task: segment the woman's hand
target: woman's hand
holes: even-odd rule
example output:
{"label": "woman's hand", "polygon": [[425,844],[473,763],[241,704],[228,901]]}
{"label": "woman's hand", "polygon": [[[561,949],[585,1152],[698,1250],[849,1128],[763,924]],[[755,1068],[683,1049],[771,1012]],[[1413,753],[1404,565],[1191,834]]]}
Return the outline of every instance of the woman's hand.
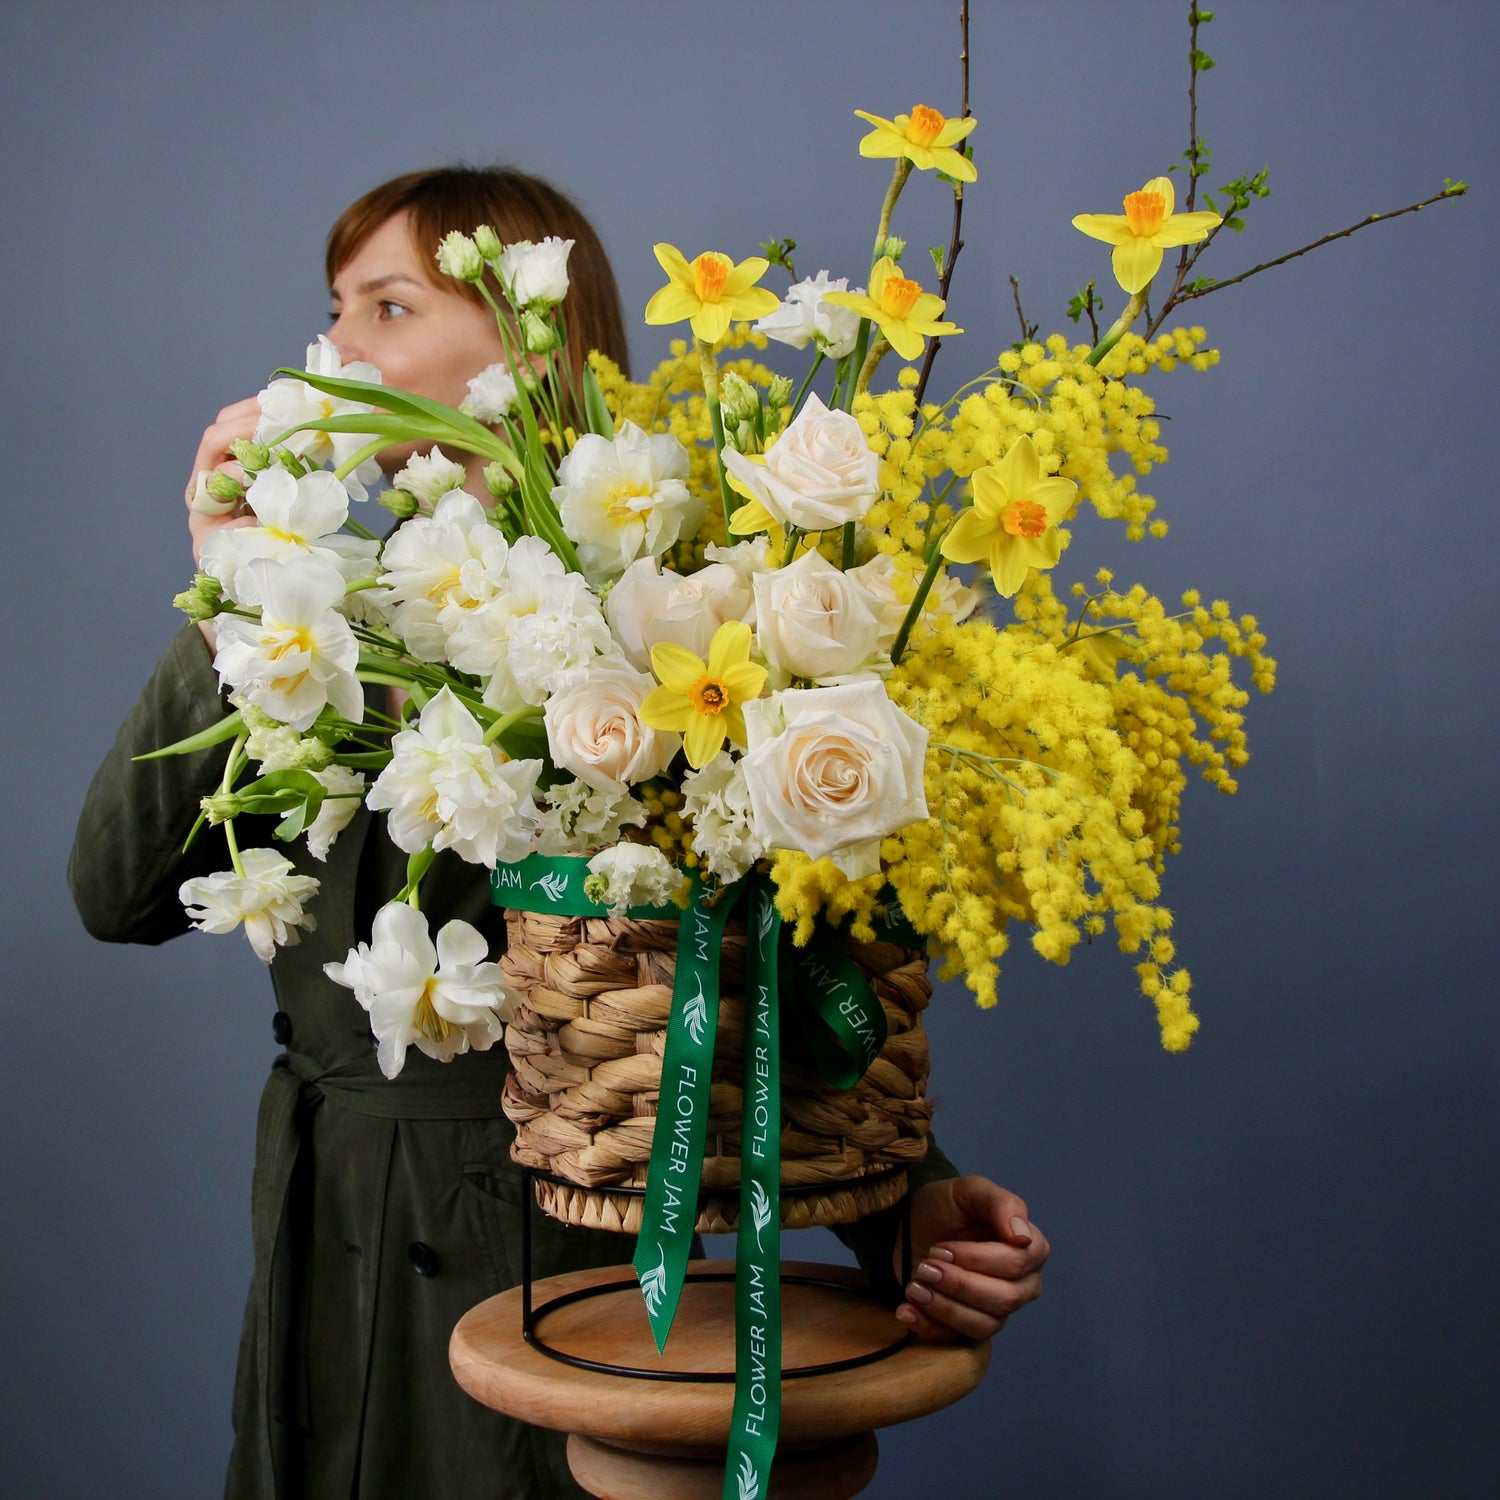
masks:
{"label": "woman's hand", "polygon": [[244,515],[243,506],[219,514],[211,514],[195,510],[193,504],[200,474],[221,470],[242,481],[244,473],[233,459],[231,444],[238,440],[251,440],[260,418],[258,399],[252,397],[222,409],[213,425],[205,430],[196,455],[185,493],[194,561],[199,563],[203,544],[209,536],[222,529],[256,525],[255,517]]}
{"label": "woman's hand", "polygon": [[[1041,1269],[1051,1250],[1046,1238],[1029,1219],[1026,1202],[984,1177],[967,1176],[926,1184],[912,1199],[913,1276],[896,1316],[923,1338],[932,1340],[983,1339],[997,1334],[1010,1314],[1041,1295]],[[893,1260],[897,1277],[902,1274],[899,1243]]]}

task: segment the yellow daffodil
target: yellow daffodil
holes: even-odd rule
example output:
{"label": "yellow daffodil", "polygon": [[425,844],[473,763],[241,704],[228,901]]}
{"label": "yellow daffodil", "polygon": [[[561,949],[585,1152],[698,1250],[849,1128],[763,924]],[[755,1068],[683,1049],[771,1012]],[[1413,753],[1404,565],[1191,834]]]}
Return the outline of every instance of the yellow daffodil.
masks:
{"label": "yellow daffodil", "polygon": [[973,505],[962,512],[942,543],[941,551],[948,560],[961,563],[988,562],[998,594],[1008,598],[1018,593],[1031,568],[1049,569],[1058,562],[1062,539],[1056,528],[1070,507],[1077,485],[1072,481],[1044,475],[1030,435],[1020,436],[998,464],[987,466],[973,474]]}
{"label": "yellow daffodil", "polygon": [[741,747],[747,742],[742,704],[759,696],[767,678],[767,669],[749,661],[752,633],[748,624],[731,620],[719,626],[710,643],[707,662],[687,648],[672,642],[657,642],[651,650],[652,669],[662,685],[652,690],[642,703],[637,716],[649,728],[681,732],[688,763],[697,770],[717,756],[726,736]]}
{"label": "yellow daffodil", "polygon": [[[765,532],[769,535],[773,549],[779,553],[785,546],[785,533],[781,524],[764,505],[747,482],[736,474],[733,467],[726,465],[726,477],[730,488],[742,498],[743,503],[738,506],[729,519],[727,529],[732,536],[743,537]],[[742,455],[746,462],[764,466],[766,462],[764,454]]]}
{"label": "yellow daffodil", "polygon": [[892,121],[857,109],[855,114],[876,127],[859,142],[860,155],[869,158],[907,158],[919,169],[937,169],[963,182],[977,181],[977,172],[972,162],[953,147],[975,128],[977,120],[972,117],[947,118],[935,109],[919,104],[913,108],[910,115],[898,114]]}
{"label": "yellow daffodil", "polygon": [[1111,262],[1120,288],[1132,295],[1146,288],[1162,263],[1164,249],[1203,241],[1221,222],[1221,216],[1208,211],[1175,214],[1175,193],[1172,181],[1164,176],[1149,180],[1140,191],[1127,195],[1123,201],[1124,215],[1084,214],[1073,217],[1073,226],[1087,235],[1114,245]]}
{"label": "yellow daffodil", "polygon": [[852,309],[877,324],[880,331],[903,359],[914,360],[922,353],[925,336],[956,334],[964,331],[952,323],[936,321],[947,305],[941,298],[923,291],[920,283],[900,276],[893,258],[883,257],[872,269],[868,294],[828,292],[823,295],[826,302]]}
{"label": "yellow daffodil", "polygon": [[670,283],[653,294],[645,309],[645,322],[659,326],[689,319],[695,336],[711,345],[723,337],[734,319],[750,320],[771,314],[780,306],[779,300],[772,291],[754,285],[770,266],[767,259],[752,256],[737,264],[721,252],[705,251],[689,263],[676,247],[660,242],[652,248]]}

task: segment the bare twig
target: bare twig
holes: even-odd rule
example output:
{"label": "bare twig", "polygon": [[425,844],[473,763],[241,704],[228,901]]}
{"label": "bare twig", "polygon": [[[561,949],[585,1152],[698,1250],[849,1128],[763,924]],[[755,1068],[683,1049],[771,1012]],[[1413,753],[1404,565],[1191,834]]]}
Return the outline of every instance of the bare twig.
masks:
{"label": "bare twig", "polygon": [[[961,236],[963,188],[961,183],[956,183],[954,189],[954,208],[950,241],[941,276],[938,294],[946,304],[955,263],[964,246]],[[969,99],[969,0],[961,0],[960,9],[961,48],[960,55],[962,85],[960,118],[967,118],[971,113]],[[941,339],[933,336],[929,341],[918,383],[914,395],[915,407],[920,410]]]}
{"label": "bare twig", "polygon": [[[1197,8],[1197,0],[1189,0],[1190,12],[1190,42],[1189,57],[1190,71],[1189,96],[1189,145],[1187,156],[1189,167],[1189,177],[1185,211],[1192,211],[1195,205],[1199,142],[1196,129],[1196,79],[1198,75],[1198,27],[1200,23],[1200,14]],[[1189,249],[1184,246],[1181,259],[1185,261]]]}
{"label": "bare twig", "polygon": [[1326,235],[1291,252],[1255,266],[1236,276],[1201,288],[1184,291],[1174,287],[1173,293],[1148,329],[1147,338],[1151,336],[1174,307],[1244,281],[1255,274],[1286,262],[1334,241],[1350,236],[1359,230],[1379,222],[1384,222],[1406,214],[1420,211],[1439,201],[1463,196],[1468,187],[1460,182],[1426,199],[1386,214],[1372,214],[1347,228]]}
{"label": "bare twig", "polygon": [[1028,324],[1023,311],[1019,293],[1019,282],[1016,276],[1010,275],[1009,279],[1013,290],[1013,300],[1020,325],[1022,341],[1029,342],[1034,338],[1039,329],[1039,324]]}

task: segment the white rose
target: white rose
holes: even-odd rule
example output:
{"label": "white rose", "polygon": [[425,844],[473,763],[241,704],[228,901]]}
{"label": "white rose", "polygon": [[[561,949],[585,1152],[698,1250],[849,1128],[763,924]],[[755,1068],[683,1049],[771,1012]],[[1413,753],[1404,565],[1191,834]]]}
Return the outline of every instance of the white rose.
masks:
{"label": "white rose", "polygon": [[759,834],[770,848],[801,850],[814,859],[829,856],[853,879],[875,874],[880,868],[879,839],[928,816],[924,785],[927,730],[891,704],[882,683],[872,680],[831,687],[787,691],[743,705],[749,749],[742,762]]}
{"label": "white rose", "polygon": [[[916,579],[909,579],[905,592],[909,597],[904,603],[896,589],[897,570],[894,558],[888,554],[878,554],[869,561],[849,571],[848,576],[855,579],[880,602],[880,633],[876,649],[884,652],[890,649],[908,610],[910,597],[915,593]],[[944,569],[938,576],[930,590],[917,625],[931,625],[933,615],[947,615],[956,623],[962,622],[979,606],[980,594]]]}
{"label": "white rose", "polygon": [[622,652],[641,671],[649,670],[651,647],[664,640],[679,644],[706,659],[711,638],[722,623],[746,618],[753,601],[752,590],[733,566],[715,562],[686,577],[668,569],[659,569],[655,559],[642,558],[631,564],[611,590],[605,606],[607,619]]}
{"label": "white rose", "polygon": [[562,301],[570,288],[566,262],[575,241],[548,236],[540,242],[518,241],[506,246],[499,257],[496,270],[510,302],[517,308],[527,307],[548,308]]}
{"label": "white rose", "polygon": [[653,680],[621,662],[591,671],[577,687],[549,699],[544,715],[552,761],[599,791],[620,792],[663,771],[681,747],[681,735],[648,728],[638,718],[641,703],[655,685]]}
{"label": "white rose", "polygon": [[830,411],[815,393],[811,394],[797,417],[766,451],[764,465],[728,448],[722,457],[730,473],[757,499],[778,523],[812,531],[832,529],[863,517],[879,495],[879,459],[870,449],[855,417],[842,411]]}
{"label": "white rose", "polygon": [[876,649],[880,630],[880,603],[876,597],[816,551],[807,551],[783,569],[757,575],[754,581],[758,637],[768,661],[795,677],[822,679],[840,676],[860,670]]}
{"label": "white rose", "polygon": [[[817,274],[790,287],[785,300],[777,310],[755,322],[755,330],[796,349],[803,349],[812,341],[827,358],[840,359],[852,352],[857,341],[860,315],[853,310],[828,303],[823,300],[826,293],[848,291],[847,277],[830,280],[827,270],[820,270]],[[856,288],[857,295],[865,289]]]}
{"label": "white rose", "polygon": [[630,907],[668,905],[683,881],[662,851],[652,846],[630,843],[621,843],[595,854],[588,864],[589,875],[585,877],[584,892],[589,899],[608,906],[610,917],[622,916]]}

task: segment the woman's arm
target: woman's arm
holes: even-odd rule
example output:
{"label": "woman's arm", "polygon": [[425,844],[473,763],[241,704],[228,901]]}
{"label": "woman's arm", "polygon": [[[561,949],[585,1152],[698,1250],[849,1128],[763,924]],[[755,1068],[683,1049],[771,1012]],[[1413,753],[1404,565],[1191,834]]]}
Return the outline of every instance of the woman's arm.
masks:
{"label": "woman's arm", "polygon": [[182,881],[229,865],[223,837],[217,829],[202,828],[186,855],[181,846],[199,811],[200,799],[216,789],[228,755],[227,743],[189,755],[134,762],[133,757],[201,732],[222,719],[229,710],[220,694],[210,655],[196,626],[187,623],[175,636],[94,777],[81,812],[68,869],[69,884],[86,929],[100,941],[159,943],[188,929],[189,923],[176,894]]}

